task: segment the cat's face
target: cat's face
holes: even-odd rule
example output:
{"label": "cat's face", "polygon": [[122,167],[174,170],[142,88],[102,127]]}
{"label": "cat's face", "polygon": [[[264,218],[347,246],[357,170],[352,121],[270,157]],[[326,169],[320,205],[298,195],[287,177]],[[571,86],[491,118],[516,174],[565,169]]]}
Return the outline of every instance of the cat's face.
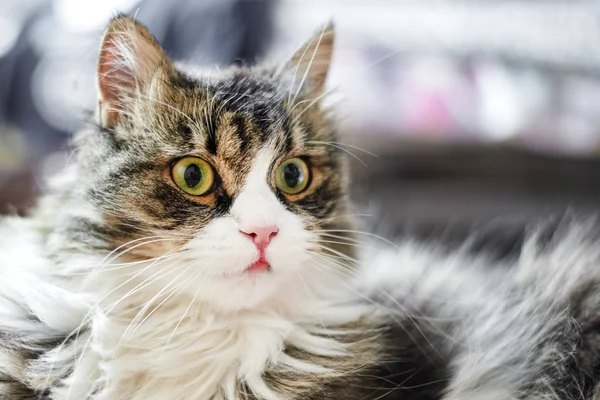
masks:
{"label": "cat's face", "polygon": [[102,224],[94,229],[101,242],[133,259],[150,259],[133,272],[151,281],[160,282],[160,291],[183,293],[228,309],[252,307],[292,284],[309,287],[324,276],[335,276],[341,265],[348,265],[349,244],[343,187],[344,167],[328,119],[321,109],[320,99],[331,56],[334,34],[330,27],[322,29],[282,68],[234,68],[216,73],[193,72],[174,67],[159,46],[143,27],[132,20],[120,17],[112,22],[104,39],[99,67],[101,132],[88,133],[83,141],[79,168],[88,196],[101,216]]}

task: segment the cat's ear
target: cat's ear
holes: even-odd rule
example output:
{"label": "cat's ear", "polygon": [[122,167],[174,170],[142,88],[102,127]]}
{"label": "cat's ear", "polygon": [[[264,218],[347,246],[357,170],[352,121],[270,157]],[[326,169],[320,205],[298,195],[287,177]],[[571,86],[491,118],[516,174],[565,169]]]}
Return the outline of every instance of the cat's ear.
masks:
{"label": "cat's ear", "polygon": [[154,79],[175,73],[173,65],[157,41],[148,31],[145,27],[130,17],[118,16],[111,21],[103,37],[98,66],[99,110],[101,125],[108,129],[113,128],[123,116],[131,112],[132,100],[141,95],[150,95],[151,87]]}
{"label": "cat's ear", "polygon": [[335,37],[335,31],[333,22],[330,22],[317,30],[309,40],[296,51],[289,61],[285,64],[285,68],[288,74],[291,74],[292,83],[291,85],[293,93],[303,93],[308,97],[315,98],[322,94],[330,66],[333,52]]}

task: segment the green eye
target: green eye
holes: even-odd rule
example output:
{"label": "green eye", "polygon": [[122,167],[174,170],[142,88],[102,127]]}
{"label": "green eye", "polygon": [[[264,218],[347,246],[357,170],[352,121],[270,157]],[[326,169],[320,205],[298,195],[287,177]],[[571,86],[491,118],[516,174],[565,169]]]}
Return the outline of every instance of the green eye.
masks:
{"label": "green eye", "polygon": [[186,157],[177,161],[173,166],[171,171],[174,182],[185,192],[192,195],[199,196],[205,194],[212,189],[215,179],[213,168],[204,160],[196,157]]}
{"label": "green eye", "polygon": [[306,163],[301,158],[292,158],[282,163],[277,169],[275,178],[276,186],[283,192],[290,195],[298,194],[306,188],[309,182],[310,176],[310,172]]}

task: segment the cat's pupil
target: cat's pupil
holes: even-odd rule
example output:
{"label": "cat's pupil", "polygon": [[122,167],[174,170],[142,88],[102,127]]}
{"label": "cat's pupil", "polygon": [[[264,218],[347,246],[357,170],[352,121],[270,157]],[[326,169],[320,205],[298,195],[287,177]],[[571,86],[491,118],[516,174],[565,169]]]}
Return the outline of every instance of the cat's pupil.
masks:
{"label": "cat's pupil", "polygon": [[293,188],[299,185],[304,179],[302,170],[298,166],[294,164],[290,163],[284,167],[283,174],[283,178],[285,182],[288,187]]}
{"label": "cat's pupil", "polygon": [[184,180],[188,187],[193,188],[197,186],[200,182],[202,178],[202,174],[201,170],[199,166],[195,164],[190,164],[186,169],[184,173]]}

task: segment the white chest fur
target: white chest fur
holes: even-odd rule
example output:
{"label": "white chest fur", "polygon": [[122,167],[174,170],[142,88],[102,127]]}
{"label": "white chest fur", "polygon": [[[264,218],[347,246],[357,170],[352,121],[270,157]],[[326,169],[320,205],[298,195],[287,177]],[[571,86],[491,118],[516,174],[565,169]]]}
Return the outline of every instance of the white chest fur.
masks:
{"label": "white chest fur", "polygon": [[[290,345],[312,354],[343,357],[346,353],[344,345],[324,333],[323,324],[339,325],[358,318],[363,311],[361,307],[334,305],[325,301],[306,300],[291,311],[288,304],[283,307],[266,307],[229,313],[215,311],[201,304],[191,304],[186,301],[158,302],[138,315],[140,308],[125,304],[121,305],[107,316],[99,313],[93,317],[91,340],[81,345],[85,347],[67,386],[57,393],[57,399],[132,400],[197,399],[236,400],[241,398],[240,386],[244,385],[261,398],[272,400],[279,399],[263,380],[263,371],[268,370],[295,371],[300,374],[313,373],[328,373],[327,368],[302,360],[294,359],[284,352],[285,346]],[[141,304],[132,299],[132,304]]]}

